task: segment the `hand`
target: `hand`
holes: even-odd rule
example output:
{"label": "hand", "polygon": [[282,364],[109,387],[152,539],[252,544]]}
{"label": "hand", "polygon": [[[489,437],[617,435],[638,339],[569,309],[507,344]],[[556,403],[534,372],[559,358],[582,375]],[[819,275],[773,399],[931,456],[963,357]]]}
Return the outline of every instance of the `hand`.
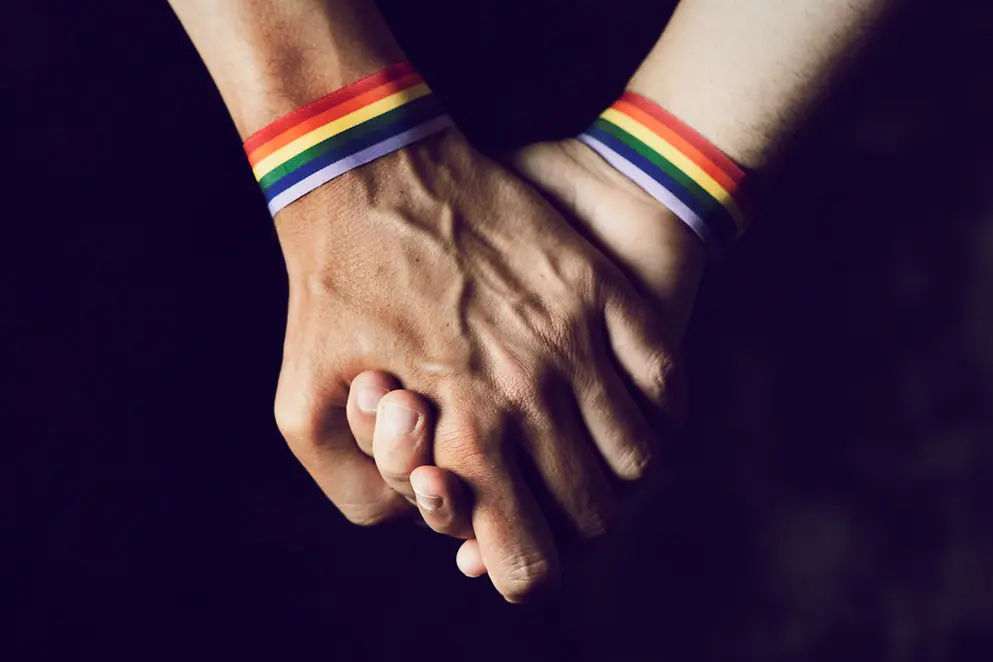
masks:
{"label": "hand", "polygon": [[384,370],[432,401],[440,412],[434,439],[434,464],[459,476],[473,498],[472,523],[481,558],[498,590],[510,601],[519,600],[556,575],[558,562],[548,527],[518,469],[519,457],[534,464],[546,490],[581,534],[599,533],[611,514],[611,492],[593,450],[597,449],[612,473],[627,480],[640,477],[652,455],[653,430],[625,386],[629,383],[658,408],[668,402],[672,357],[661,333],[664,326],[621,273],[529,187],[475,151],[453,130],[362,167],[299,200],[279,215],[276,224],[289,275],[290,297],[283,366],[276,398],[276,419],[292,450],[335,504],[352,521],[368,525],[406,510],[408,503],[381,478],[373,460],[361,452],[346,425],[348,385],[361,371]]}
{"label": "hand", "polygon": [[662,332],[669,347],[678,347],[682,342],[708,258],[706,249],[696,235],[674,214],[578,140],[567,140],[531,145],[511,155],[509,160],[513,168],[558,206],[628,278],[645,298],[653,304],[664,321]]}
{"label": "hand", "polygon": [[[530,146],[510,158],[515,168],[545,193],[600,246],[663,313],[665,331],[672,346],[678,345],[685,331],[707,256],[700,242],[677,217],[621,175],[579,141],[571,140]],[[381,373],[371,372],[362,374],[353,385],[349,407],[349,422],[357,440],[381,464],[392,464],[393,479],[384,471],[384,479],[415,503],[415,497],[425,520],[434,531],[464,538],[472,534],[467,529],[467,513],[471,505],[454,474],[418,461],[430,453],[422,450],[429,442],[430,429],[419,428],[416,444],[408,437],[394,435],[374,406],[363,411],[354,405],[356,393],[368,388],[381,396],[392,390],[382,401],[398,398],[427,418],[430,409],[414,392],[396,390],[396,381]],[[472,577],[485,572],[476,543],[470,539],[460,550],[457,560],[461,570]],[[666,413],[670,423],[681,416],[685,403],[670,402]]]}

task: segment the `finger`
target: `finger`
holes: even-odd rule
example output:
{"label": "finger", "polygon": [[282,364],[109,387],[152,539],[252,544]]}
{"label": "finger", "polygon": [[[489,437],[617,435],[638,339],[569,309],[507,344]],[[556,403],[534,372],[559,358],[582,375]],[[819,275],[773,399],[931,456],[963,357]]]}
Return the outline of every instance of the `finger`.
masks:
{"label": "finger", "polygon": [[540,393],[530,400],[534,405],[521,407],[525,410],[524,425],[527,435],[526,449],[550,496],[577,533],[584,538],[598,537],[606,531],[612,518],[615,505],[614,495],[596,455],[596,448],[590,434],[585,427],[575,400],[570,396],[574,388],[566,380],[550,376],[541,384]]}
{"label": "finger", "polygon": [[601,454],[616,476],[625,480],[636,480],[642,477],[658,447],[659,435],[653,431],[645,415],[630,394],[629,388],[618,374],[609,356],[602,352],[594,361],[595,374],[576,390],[582,419]]}
{"label": "finger", "polygon": [[665,328],[662,320],[650,310],[646,304],[630,290],[617,295],[609,297],[605,309],[606,328],[610,346],[619,368],[648,403],[661,412],[674,412],[679,409],[681,394],[678,389],[676,352],[664,340]]}
{"label": "finger", "polygon": [[436,532],[458,538],[473,538],[471,518],[471,501],[459,478],[452,472],[430,465],[416,468],[410,475],[410,484],[415,495],[417,505],[426,524]]}
{"label": "finger", "polygon": [[403,390],[395,390],[383,396],[379,403],[372,445],[372,454],[383,481],[414,504],[415,495],[410,483],[410,474],[416,467],[433,463],[430,433],[434,430],[429,404],[414,392]]}
{"label": "finger", "polygon": [[482,561],[482,557],[480,551],[478,541],[474,539],[469,539],[462,544],[457,553],[456,560],[457,567],[467,576],[473,578],[486,574],[486,568]]}
{"label": "finger", "polygon": [[413,391],[395,390],[380,399],[373,441],[373,455],[383,480],[395,490],[417,505],[426,524],[436,532],[465,539],[472,535],[471,518],[471,503],[457,476],[448,471],[432,466],[433,456],[431,441],[433,422],[429,403]]}
{"label": "finger", "polygon": [[277,424],[292,451],[321,489],[350,522],[361,525],[371,525],[411,511],[411,505],[383,481],[374,462],[359,449],[349,429],[344,407],[325,404],[326,400],[300,395],[309,391],[281,389],[277,393],[275,412]]}
{"label": "finger", "polygon": [[559,569],[557,553],[547,525],[523,479],[508,455],[509,449],[499,414],[486,413],[478,403],[486,401],[483,397],[474,398],[463,396],[445,398],[436,434],[435,453],[437,466],[449,469],[463,480],[473,496],[472,526],[477,538],[482,560],[496,589],[510,602],[521,602],[535,595],[556,581]]}
{"label": "finger", "polygon": [[399,384],[390,376],[384,373],[376,371],[366,371],[357,376],[350,385],[346,407],[348,423],[352,433],[360,449],[368,455],[372,456],[373,439],[376,422],[376,413],[380,400],[389,392],[399,388]]}

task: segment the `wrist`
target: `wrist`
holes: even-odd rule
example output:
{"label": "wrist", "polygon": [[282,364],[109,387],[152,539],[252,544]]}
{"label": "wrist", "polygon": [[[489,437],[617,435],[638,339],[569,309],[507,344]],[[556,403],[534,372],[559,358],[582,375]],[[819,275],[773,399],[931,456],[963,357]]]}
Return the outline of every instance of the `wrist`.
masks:
{"label": "wrist", "polygon": [[[562,151],[577,168],[584,173],[581,180],[585,186],[590,186],[600,191],[600,197],[609,195],[626,201],[626,206],[638,212],[631,214],[639,228],[631,228],[632,239],[637,231],[646,232],[645,225],[651,224],[652,250],[664,249],[678,256],[678,272],[683,273],[694,289],[701,279],[710,258],[706,247],[697,235],[677,216],[667,207],[648,194],[630,179],[615,169],[585,144],[574,138],[557,143]],[[586,211],[587,216],[593,216],[593,209]]]}
{"label": "wrist", "polygon": [[699,288],[711,258],[710,250],[682,219],[609,164],[588,146],[577,139],[569,139],[557,144],[580,174],[576,175],[577,209],[598,241],[668,321],[666,330],[674,345],[678,345],[689,322]]}
{"label": "wrist", "polygon": [[[452,173],[464,174],[476,169],[476,153],[458,129],[451,126],[435,134],[348,172],[319,186],[277,214],[273,221],[291,271],[301,255],[349,253],[354,242],[363,241],[377,223],[387,223],[405,216],[395,211],[413,205],[444,206],[443,202],[433,196],[422,197],[411,192],[430,192]],[[427,219],[445,216],[418,208],[415,217]],[[314,242],[314,236],[333,238],[333,246],[323,241]]]}
{"label": "wrist", "polygon": [[408,62],[400,62],[324,96],[278,119],[245,140],[244,149],[264,195],[270,212],[274,217],[284,208],[323,185],[354,170],[450,127],[451,121],[427,85]]}
{"label": "wrist", "polygon": [[715,258],[719,258],[747,228],[748,218],[744,211],[746,175],[740,167],[694,129],[648,98],[628,90],[599,116],[578,138],[614,168],[681,219],[700,239]]}

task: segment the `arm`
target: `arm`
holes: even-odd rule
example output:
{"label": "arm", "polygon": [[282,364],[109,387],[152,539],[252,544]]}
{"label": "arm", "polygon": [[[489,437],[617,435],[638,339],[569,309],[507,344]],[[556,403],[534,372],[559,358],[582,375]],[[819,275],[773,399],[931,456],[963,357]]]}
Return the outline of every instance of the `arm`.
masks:
{"label": "arm", "polygon": [[170,0],[171,5],[207,66],[242,137],[246,137],[278,118],[330,92],[378,71],[405,58],[374,4],[371,0]]}
{"label": "arm", "polygon": [[832,75],[853,52],[882,13],[887,0],[682,0],[658,43],[631,80],[628,88],[654,101],[697,130],[736,162],[747,167],[762,167],[829,84]]}
{"label": "arm", "polygon": [[[806,113],[810,111],[844,61],[849,60],[890,4],[883,0],[682,0],[660,39],[631,80],[628,89],[662,106],[743,167],[763,168]],[[585,146],[574,140],[532,146],[517,155],[514,163],[527,178],[562,202],[598,241],[605,252],[637,282],[667,318],[669,338],[678,345],[687,324],[707,258],[699,240],[675,215]]]}
{"label": "arm", "polygon": [[[828,85],[832,75],[854,51],[884,11],[886,0],[682,0],[663,35],[627,87],[665,108],[692,127],[739,164],[761,168]],[[512,157],[515,167],[583,225],[604,251],[635,280],[663,313],[665,334],[673,347],[681,342],[707,258],[700,241],[677,217],[583,144],[574,139],[530,146]],[[460,564],[472,575],[487,569],[472,540],[460,551]],[[457,511],[459,498],[450,496],[441,477],[434,474],[435,494]],[[401,443],[383,432],[383,442]],[[362,423],[371,430],[375,425],[370,419]],[[678,401],[678,391],[669,397]]]}

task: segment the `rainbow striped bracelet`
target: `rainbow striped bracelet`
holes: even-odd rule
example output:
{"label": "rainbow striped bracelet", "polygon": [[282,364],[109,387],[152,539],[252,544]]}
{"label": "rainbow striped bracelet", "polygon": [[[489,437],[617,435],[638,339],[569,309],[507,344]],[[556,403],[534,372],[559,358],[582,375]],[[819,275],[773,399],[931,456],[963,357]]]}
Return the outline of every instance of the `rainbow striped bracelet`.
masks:
{"label": "rainbow striped bracelet", "polygon": [[330,94],[277,120],[247,139],[244,147],[255,176],[264,193],[270,213],[274,216],[285,207],[323,184],[349,171],[443,130],[452,124],[431,91],[409,63],[401,62]]}
{"label": "rainbow striped bracelet", "polygon": [[717,258],[743,233],[747,226],[747,217],[742,211],[742,189],[746,174],[736,164],[691,128],[651,101],[632,92],[628,91],[599,117],[579,138],[617,170],[628,177],[687,224]]}

